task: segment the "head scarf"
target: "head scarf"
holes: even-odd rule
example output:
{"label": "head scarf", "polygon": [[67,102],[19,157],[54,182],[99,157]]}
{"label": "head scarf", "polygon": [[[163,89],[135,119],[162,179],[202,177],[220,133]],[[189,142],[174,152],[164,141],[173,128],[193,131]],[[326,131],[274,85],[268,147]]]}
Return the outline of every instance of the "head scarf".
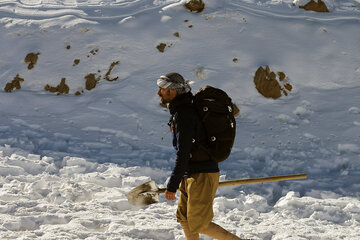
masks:
{"label": "head scarf", "polygon": [[179,95],[180,94],[183,94],[191,91],[190,81],[189,80],[185,81],[185,80],[180,74],[173,72],[172,72],[165,75],[160,76],[157,80],[157,85],[161,88],[171,89],[177,91]]}

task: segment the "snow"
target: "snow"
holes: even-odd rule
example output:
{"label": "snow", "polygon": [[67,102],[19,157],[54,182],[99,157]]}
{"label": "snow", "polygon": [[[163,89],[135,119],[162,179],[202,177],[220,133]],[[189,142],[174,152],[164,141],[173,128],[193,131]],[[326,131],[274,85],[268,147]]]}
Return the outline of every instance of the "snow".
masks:
{"label": "snow", "polygon": [[[176,71],[193,82],[193,92],[206,85],[222,88],[230,95],[241,111],[237,121],[237,138],[230,158],[221,164],[221,180],[262,177],[288,174],[307,173],[308,179],[219,188],[214,202],[215,222],[244,238],[272,240],[281,239],[360,239],[360,94],[360,39],[359,24],[360,2],[356,0],[324,0],[330,13],[315,13],[298,8],[305,1],[281,0],[236,0],[225,1],[205,0],[206,7],[202,13],[191,13],[183,8],[184,0],[64,0],[6,0],[0,2],[0,85],[2,89],[18,75],[24,79],[19,90],[14,89],[11,93],[0,90],[0,239],[185,239],[180,226],[175,220],[176,202],[167,202],[162,195],[159,203],[140,208],[129,204],[126,195],[132,188],[152,179],[160,186],[165,186],[175,161],[175,156],[167,123],[170,113],[159,106],[155,79],[166,72]],[[275,72],[283,71],[293,88],[289,94],[278,99],[266,99],[255,89],[253,78],[257,68],[267,65]],[[45,85],[57,86],[64,77],[70,89],[69,94],[58,95],[44,90]],[[91,73],[100,78],[93,90],[85,89],[85,76]],[[29,70],[24,58],[29,52],[40,53],[33,69]],[[105,76],[113,62],[120,61],[109,74],[110,78],[119,77],[116,81],[106,81]],[[167,44],[163,53],[156,48],[161,42]]]}

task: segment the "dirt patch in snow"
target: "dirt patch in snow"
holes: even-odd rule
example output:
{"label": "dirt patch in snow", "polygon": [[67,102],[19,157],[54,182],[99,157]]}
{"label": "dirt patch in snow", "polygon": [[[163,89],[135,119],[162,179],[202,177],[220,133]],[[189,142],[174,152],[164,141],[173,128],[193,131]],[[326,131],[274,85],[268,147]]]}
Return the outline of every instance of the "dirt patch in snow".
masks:
{"label": "dirt patch in snow", "polygon": [[24,79],[19,77],[19,74],[16,75],[16,76],[11,82],[7,83],[4,89],[5,92],[11,92],[15,89],[21,89],[20,81],[21,82],[25,81],[24,80]]}
{"label": "dirt patch in snow", "polygon": [[73,65],[74,66],[78,65],[80,63],[80,59],[75,59]]}
{"label": "dirt patch in snow", "polygon": [[[92,49],[90,52],[90,54],[95,55],[99,52],[99,49]],[[86,56],[89,58],[90,56],[91,55]]]}
{"label": "dirt patch in snow", "polygon": [[100,80],[101,76],[96,76],[96,73],[91,73],[85,76],[86,82],[85,86],[87,90],[91,90],[96,87],[97,84]]}
{"label": "dirt patch in snow", "polygon": [[164,52],[165,51],[165,47],[168,46],[164,43],[161,43],[155,47],[161,52]]}
{"label": "dirt patch in snow", "polygon": [[[101,71],[99,69],[96,73],[90,73],[85,76],[85,89],[90,90],[94,89],[102,78]],[[44,90],[50,92],[59,94],[68,94],[70,90],[69,86],[66,83],[66,78],[62,78],[60,83],[56,86],[52,86],[48,84],[44,87]],[[10,82],[8,82],[4,88],[4,91],[11,92],[15,89],[21,89],[21,82],[24,82],[24,79],[19,77],[18,73],[15,78]],[[120,64],[120,61],[113,61],[110,65],[105,75],[103,75],[103,79],[110,82],[119,80],[119,76],[111,77],[112,72],[115,67]],[[37,62],[40,52],[35,53],[33,52],[26,55],[24,61],[29,64],[27,69],[32,69]],[[170,43],[169,45],[163,43],[158,47],[159,51],[164,51],[165,47],[170,47],[174,44]],[[88,58],[92,55],[96,55],[100,52],[98,48],[93,48],[89,53]],[[75,95],[80,95],[85,92],[82,87],[81,90],[75,92]],[[75,59],[73,62],[73,66],[80,64],[80,59]],[[68,50],[71,50],[71,46],[69,44],[64,47]]]}
{"label": "dirt patch in snow", "polygon": [[162,43],[161,43],[155,47],[161,52],[164,52],[166,47],[170,48],[171,47],[173,46],[173,43],[168,44]]}
{"label": "dirt patch in snow", "polygon": [[27,54],[24,60],[25,63],[28,63],[28,68],[29,70],[33,68],[36,63],[37,63],[38,57],[40,55],[39,51],[38,53],[31,53]]}
{"label": "dirt patch in snow", "polygon": [[[95,88],[100,80],[101,80],[102,76],[97,74],[97,73],[89,73],[84,77],[86,81],[85,84],[85,89],[89,91]],[[107,72],[104,77],[104,79],[111,82],[114,81],[118,80],[119,78],[118,76],[113,78],[110,77],[110,75],[113,69],[116,65],[120,64],[120,61],[116,61],[112,63],[111,64]],[[80,95],[85,92],[82,90],[80,91],[75,92],[75,95]],[[101,72],[99,69],[98,72],[98,73],[102,73]]]}
{"label": "dirt patch in snow", "polygon": [[65,83],[66,79],[67,78],[62,78],[60,84],[59,84],[55,87],[48,85],[47,84],[44,88],[45,91],[53,92],[51,93],[57,93],[57,95],[66,94],[68,94],[70,89],[69,90],[69,86]]}
{"label": "dirt patch in snow", "polygon": [[277,72],[277,74],[276,74],[270,70],[269,65],[264,68],[260,66],[257,70],[254,77],[254,81],[255,87],[261,95],[262,95],[267,98],[272,98],[276,99],[279,98],[284,95],[287,96],[289,91],[290,93],[293,89],[292,84],[288,83],[288,79],[285,73],[283,72]]}
{"label": "dirt patch in snow", "polygon": [[188,1],[188,2],[184,4],[185,8],[191,11],[198,12],[196,13],[202,12],[205,7],[205,5],[203,1],[201,0],[192,0]]}
{"label": "dirt patch in snow", "polygon": [[311,0],[311,1],[304,5],[298,7],[309,11],[324,12],[329,12],[329,11],[325,3],[321,0],[317,0],[317,2],[313,0]]}
{"label": "dirt patch in snow", "polygon": [[105,75],[105,79],[108,81],[114,81],[118,80],[119,77],[118,76],[114,78],[110,78],[110,76],[111,72],[116,65],[120,64],[120,61],[118,61],[111,63],[111,64],[106,74]]}

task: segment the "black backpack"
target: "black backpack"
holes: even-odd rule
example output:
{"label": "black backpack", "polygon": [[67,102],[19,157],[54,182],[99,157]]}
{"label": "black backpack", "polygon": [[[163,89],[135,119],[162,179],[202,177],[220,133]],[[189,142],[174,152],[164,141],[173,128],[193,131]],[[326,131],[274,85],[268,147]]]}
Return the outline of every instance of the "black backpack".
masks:
{"label": "black backpack", "polygon": [[203,123],[208,139],[208,146],[206,147],[206,151],[210,156],[211,159],[217,162],[223,161],[227,159],[231,152],[232,147],[234,143],[236,131],[236,122],[234,116],[238,110],[235,104],[233,104],[231,98],[223,90],[209,86],[205,86],[195,93],[193,103]]}

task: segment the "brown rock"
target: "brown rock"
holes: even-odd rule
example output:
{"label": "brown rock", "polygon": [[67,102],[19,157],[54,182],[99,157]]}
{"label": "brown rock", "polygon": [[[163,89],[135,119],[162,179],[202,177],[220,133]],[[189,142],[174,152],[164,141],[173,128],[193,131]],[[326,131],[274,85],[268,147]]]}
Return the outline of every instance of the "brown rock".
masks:
{"label": "brown rock", "polygon": [[89,52],[93,55],[96,55],[99,51],[99,49],[94,49]]}
{"label": "brown rock", "polygon": [[271,73],[268,66],[267,65],[265,70],[263,67],[259,67],[256,72],[254,78],[254,80],[255,86],[259,93],[263,95],[264,97],[277,99],[277,98],[281,97],[281,88],[278,82],[274,79],[270,78],[270,73]]}
{"label": "brown rock", "polygon": [[95,73],[91,73],[85,76],[86,82],[86,89],[89,90],[90,90],[96,87],[98,81],[100,80],[101,76],[98,77],[97,78]]}
{"label": "brown rock", "polygon": [[69,89],[68,85],[65,84],[66,78],[62,78],[60,84],[58,86],[58,90],[59,94],[67,94],[69,93]]}
{"label": "brown rock", "polygon": [[58,92],[56,93],[59,93],[56,95],[64,94],[68,94],[69,92],[69,88],[67,84],[66,86],[65,80],[66,82],[66,78],[62,78],[60,84],[55,87],[48,85],[47,84],[44,88],[44,90],[54,93]]}
{"label": "brown rock", "polygon": [[45,91],[48,91],[53,93],[57,92],[57,87],[49,86],[51,85],[46,85],[44,88]]}
{"label": "brown rock", "polygon": [[187,9],[191,11],[198,12],[196,13],[202,12],[205,7],[205,5],[202,0],[191,0],[189,1],[184,5],[186,9]]}
{"label": "brown rock", "polygon": [[80,59],[75,59],[74,62],[73,66],[75,66],[79,64],[80,63]]}
{"label": "brown rock", "polygon": [[276,99],[281,97],[283,95],[288,96],[288,92],[292,92],[292,85],[286,81],[286,77],[285,73],[281,72],[278,72],[279,81],[276,77],[276,74],[270,70],[269,66],[266,66],[265,69],[263,67],[259,67],[256,72],[254,78],[254,82],[255,86],[259,93],[268,98],[272,98]]}
{"label": "brown rock", "polygon": [[11,82],[7,83],[4,89],[5,92],[12,92],[12,90],[14,90],[15,87],[17,90],[21,89],[20,81],[21,82],[25,81],[24,80],[24,79],[19,77],[19,74],[16,75],[16,76]]}
{"label": "brown rock", "polygon": [[285,73],[281,72],[276,73],[278,74],[280,82],[281,81],[283,81],[286,77]]}
{"label": "brown rock", "polygon": [[164,52],[165,48],[167,45],[165,43],[161,43],[156,47],[160,52]]}
{"label": "brown rock", "polygon": [[288,84],[284,84],[284,88],[288,90],[289,91],[291,91],[293,87],[291,86],[293,85],[286,83]]}
{"label": "brown rock", "polygon": [[83,92],[83,90],[79,91],[76,91],[75,94],[77,96],[81,95]]}
{"label": "brown rock", "polygon": [[313,1],[315,0],[309,0],[311,1],[302,6],[299,6],[299,8],[300,8],[311,11],[322,12],[329,12],[329,11],[325,3],[321,0],[317,0],[317,2]]}
{"label": "brown rock", "polygon": [[38,58],[38,55],[40,55],[40,53],[30,53],[26,55],[25,60],[24,58],[25,63],[29,63],[28,68],[29,70],[32,69],[37,62]]}

